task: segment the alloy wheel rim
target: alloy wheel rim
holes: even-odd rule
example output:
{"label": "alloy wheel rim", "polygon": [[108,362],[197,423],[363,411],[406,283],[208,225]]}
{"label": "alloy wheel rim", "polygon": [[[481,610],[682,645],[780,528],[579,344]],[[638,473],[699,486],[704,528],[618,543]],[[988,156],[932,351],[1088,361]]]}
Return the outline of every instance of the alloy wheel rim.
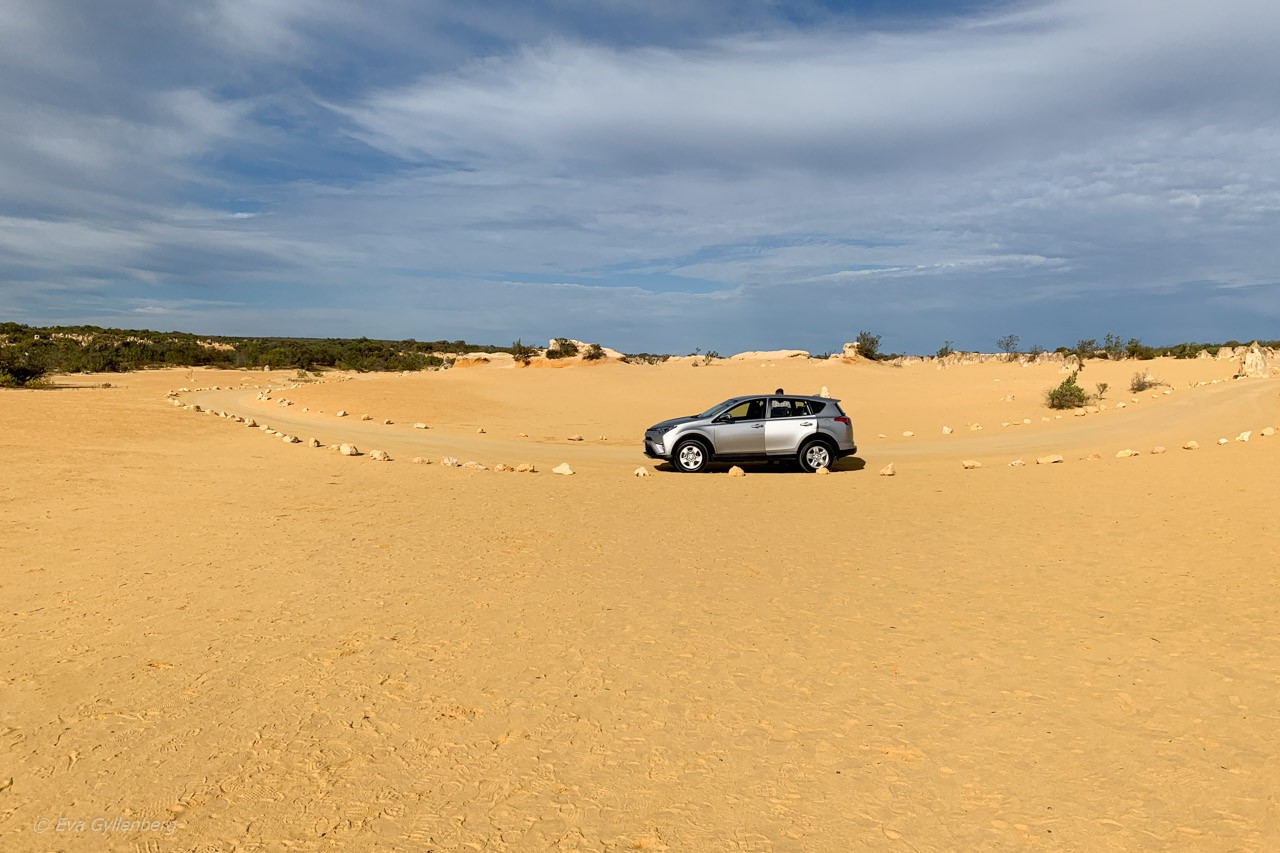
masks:
{"label": "alloy wheel rim", "polygon": [[703,456],[701,451],[696,445],[691,445],[682,449],[680,455],[680,459],[682,466],[688,469],[696,468],[701,465]]}
{"label": "alloy wheel rim", "polygon": [[809,449],[806,455],[806,462],[813,468],[826,467],[830,460],[829,452],[823,446],[816,446]]}

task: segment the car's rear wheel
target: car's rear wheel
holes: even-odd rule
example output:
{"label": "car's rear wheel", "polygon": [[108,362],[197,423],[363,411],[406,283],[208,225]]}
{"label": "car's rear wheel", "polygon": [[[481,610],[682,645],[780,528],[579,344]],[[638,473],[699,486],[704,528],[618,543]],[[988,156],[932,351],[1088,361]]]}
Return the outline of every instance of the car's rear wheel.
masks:
{"label": "car's rear wheel", "polygon": [[798,451],[797,460],[800,468],[804,471],[810,473],[814,472],[821,468],[825,467],[829,469],[834,459],[833,453],[829,444],[823,440],[814,438],[804,442]]}
{"label": "car's rear wheel", "polygon": [[698,473],[706,470],[711,460],[711,454],[703,443],[695,439],[688,439],[681,442],[674,448],[671,459],[674,465],[678,471],[688,473]]}

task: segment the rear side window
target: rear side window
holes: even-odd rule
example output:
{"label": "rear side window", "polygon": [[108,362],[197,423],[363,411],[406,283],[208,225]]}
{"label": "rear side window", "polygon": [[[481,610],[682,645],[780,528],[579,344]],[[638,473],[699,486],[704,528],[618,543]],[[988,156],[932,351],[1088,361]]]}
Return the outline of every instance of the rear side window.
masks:
{"label": "rear side window", "polygon": [[775,419],[797,417],[809,417],[814,415],[823,408],[821,403],[815,405],[812,401],[792,398],[776,398],[770,398],[770,417]]}

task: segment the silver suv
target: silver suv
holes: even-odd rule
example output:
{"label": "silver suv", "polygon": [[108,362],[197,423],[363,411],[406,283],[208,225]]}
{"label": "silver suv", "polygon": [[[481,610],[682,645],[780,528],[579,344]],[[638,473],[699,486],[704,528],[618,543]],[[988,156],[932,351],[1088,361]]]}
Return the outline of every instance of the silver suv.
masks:
{"label": "silver suv", "polygon": [[803,471],[813,472],[857,451],[850,418],[840,408],[838,399],[780,394],[735,397],[718,404],[697,415],[671,419],[652,426],[645,432],[644,451],[647,457],[669,461],[679,472],[703,472],[714,461],[795,460]]}

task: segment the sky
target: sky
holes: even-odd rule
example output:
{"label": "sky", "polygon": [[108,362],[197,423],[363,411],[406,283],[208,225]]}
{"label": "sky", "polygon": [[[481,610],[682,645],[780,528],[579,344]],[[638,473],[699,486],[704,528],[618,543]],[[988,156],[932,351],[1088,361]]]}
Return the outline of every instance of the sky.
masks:
{"label": "sky", "polygon": [[1153,344],[1280,338],[1280,2],[1266,0],[1063,0],[969,2],[865,0],[365,0],[2,0],[0,25],[0,320],[192,331],[204,334],[450,339],[503,345],[566,336],[637,353],[778,349],[836,350],[866,329],[890,352],[931,353],[944,344],[990,352],[1006,333],[1048,349],[1111,333]]}

